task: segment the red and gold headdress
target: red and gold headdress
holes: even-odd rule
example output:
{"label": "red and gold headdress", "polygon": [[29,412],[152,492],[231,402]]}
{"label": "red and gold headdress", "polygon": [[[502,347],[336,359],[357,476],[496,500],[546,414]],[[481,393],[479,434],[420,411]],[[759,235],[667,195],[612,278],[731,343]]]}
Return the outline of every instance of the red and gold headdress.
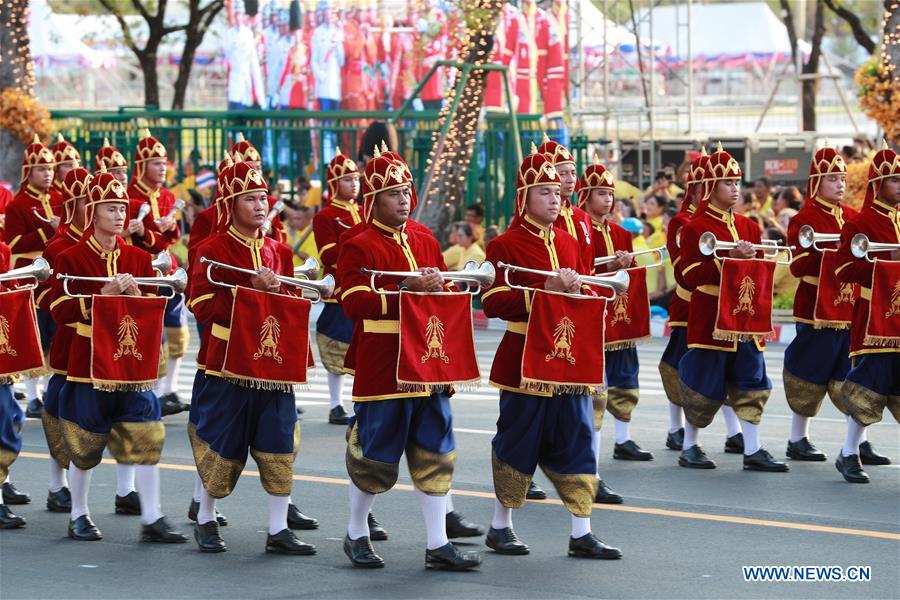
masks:
{"label": "red and gold headdress", "polygon": [[545,134],[542,144],[537,148],[537,152],[547,155],[553,165],[558,166],[562,164],[576,164],[575,159],[569,151],[561,144],[552,140]]}
{"label": "red and gold headdress", "polygon": [[870,206],[878,196],[883,180],[890,177],[900,176],[900,156],[893,150],[888,147],[886,141],[883,141],[881,149],[872,159],[869,169],[864,208]]}
{"label": "red and gold headdress", "polygon": [[86,198],[93,178],[92,174],[88,170],[81,167],[75,167],[67,173],[61,185],[63,192],[63,205],[65,212],[64,223],[70,224],[74,216],[74,209],[76,200]]}
{"label": "red and gold headdress", "polygon": [[349,157],[343,154],[338,146],[334,157],[328,164],[326,168],[326,178],[327,190],[331,198],[337,195],[337,181],[343,177],[352,174],[359,174],[359,170],[355,162]]}
{"label": "red and gold headdress", "polygon": [[108,138],[104,138],[103,145],[94,158],[94,171],[99,172],[103,169],[109,170],[113,168],[127,168],[127,162],[122,153],[115,147],[109,144]]}
{"label": "red and gold headdress", "polygon": [[[376,144],[374,151],[374,158],[366,163],[362,184],[363,206],[364,218],[367,222],[371,220],[375,197],[378,193],[408,185],[412,186],[412,178],[408,167],[403,161],[393,157],[393,153],[382,153]],[[410,210],[414,209],[411,202]]]}
{"label": "red and gold headdress", "polygon": [[220,207],[224,207],[226,215],[226,224],[231,222],[233,209],[233,202],[236,197],[250,192],[261,191],[268,192],[268,187],[262,175],[247,162],[238,162],[225,168],[221,175],[223,191],[220,200]]}
{"label": "red and gold headdress", "polygon": [[615,192],[615,180],[611,171],[607,170],[605,166],[598,161],[594,164],[588,166],[579,180],[577,188],[577,198],[579,207],[583,206],[587,201],[590,195],[591,189],[607,189]]}
{"label": "red and gold headdress", "polygon": [[730,180],[742,180],[742,172],[739,164],[728,152],[724,151],[720,142],[718,145],[717,151],[710,156],[706,165],[704,181],[703,180],[704,190],[701,201],[710,199],[716,182]]}
{"label": "red and gold headdress", "polygon": [[809,172],[806,195],[806,201],[814,200],[817,195],[822,176],[833,174],[846,174],[847,170],[846,164],[841,154],[835,149],[829,146],[827,140],[824,147],[816,151],[811,162]]}
{"label": "red and gold headdress", "polygon": [[381,154],[398,162],[403,166],[408,177],[412,185],[411,186],[410,213],[412,213],[415,209],[417,205],[418,199],[416,188],[413,179],[411,171],[407,162],[399,153],[388,150],[387,144],[382,139],[381,146]]}
{"label": "red and gold headdress", "polygon": [[701,147],[700,155],[691,162],[687,175],[687,183],[685,192],[685,196],[680,207],[680,212],[689,212],[692,205],[694,190],[699,186],[702,194],[705,181],[707,166],[710,158],[707,152],[705,145]]}
{"label": "red and gold headdress", "polygon": [[107,203],[121,203],[126,205],[130,202],[125,188],[120,181],[111,174],[106,172],[105,168],[101,168],[100,172],[94,175],[89,184],[86,207],[86,222],[90,224],[93,220],[94,211],[97,205]]}
{"label": "red and gold headdress", "polygon": [[75,163],[75,166],[80,166],[81,157],[74,145],[64,139],[61,133],[58,136],[57,141],[51,148],[54,158],[56,164],[71,162]]}
{"label": "red and gold headdress", "polygon": [[21,170],[21,175],[20,184],[23,186],[28,179],[33,168],[37,166],[55,166],[55,160],[52,151],[43,144],[35,133],[32,143],[26,147],[24,152]]}
{"label": "red and gold headdress", "polygon": [[135,150],[134,161],[134,179],[139,182],[143,177],[147,161],[154,159],[168,159],[167,151],[162,143],[156,138],[151,135],[149,129],[143,129],[141,133],[141,138]]}
{"label": "red and gold headdress", "polygon": [[233,158],[234,162],[243,162],[247,161],[261,163],[261,156],[252,143],[244,138],[243,134],[238,133],[236,137],[235,142],[231,147],[230,152]]}
{"label": "red and gold headdress", "polygon": [[549,157],[541,153],[533,153],[525,157],[519,169],[517,177],[516,210],[516,215],[522,215],[525,211],[528,189],[535,186],[561,183],[559,175]]}

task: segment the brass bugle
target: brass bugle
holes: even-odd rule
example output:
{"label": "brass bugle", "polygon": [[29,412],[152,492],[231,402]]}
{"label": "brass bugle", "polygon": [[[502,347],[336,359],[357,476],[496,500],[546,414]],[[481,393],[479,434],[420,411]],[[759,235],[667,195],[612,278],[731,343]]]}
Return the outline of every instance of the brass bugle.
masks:
{"label": "brass bugle", "polygon": [[167,252],[160,252],[152,262],[151,265],[153,269],[162,275],[166,275],[170,273],[173,265],[171,257]]}
{"label": "brass bugle", "polygon": [[32,210],[33,214],[40,220],[45,223],[51,223],[51,219],[49,219],[45,216],[35,207],[33,207]]}
{"label": "brass bugle", "polygon": [[313,257],[308,257],[303,264],[294,268],[294,277],[303,277],[307,279],[313,279],[313,277],[319,273],[321,266],[319,262]]}
{"label": "brass bugle", "polygon": [[[707,231],[700,236],[699,243],[699,248],[701,253],[705,256],[717,256],[718,251],[729,251],[737,247],[738,242],[720,240],[716,238],[715,234]],[[780,251],[784,251],[788,252],[788,257],[786,261],[777,261],[790,263],[792,256],[793,246],[784,246],[768,243],[762,244],[751,244],[752,248],[757,251],[762,251],[767,259],[771,259],[776,257]]]}
{"label": "brass bugle", "polygon": [[[185,201],[181,199],[177,199],[168,213],[163,218],[174,218],[179,211],[183,209],[185,205]],[[159,224],[160,219],[155,221]]]}
{"label": "brass bugle", "polygon": [[[314,302],[318,302],[324,298],[332,296],[335,286],[335,278],[329,273],[319,280],[299,279],[292,277],[276,274],[276,279],[283,284],[300,288],[314,293]],[[212,276],[212,269],[219,268],[241,273],[251,276],[257,276],[260,272],[212,260],[206,257],[201,257],[201,263],[207,264],[207,278],[209,282],[220,287],[233,288],[238,286],[226,283],[216,279]]]}
{"label": "brass bugle", "polygon": [[803,225],[798,232],[798,242],[801,248],[806,249],[811,247],[817,250],[824,250],[817,244],[826,243],[832,243],[840,241],[840,233],[834,234],[819,233],[814,230],[812,226],[808,225]]}
{"label": "brass bugle", "polygon": [[[599,286],[609,288],[618,293],[626,291],[630,283],[630,275],[624,270],[620,270],[614,274],[605,276],[595,275],[591,276],[578,274],[579,283],[595,286]],[[498,267],[506,270],[506,283],[512,287],[522,290],[524,286],[515,286],[509,282],[509,272],[513,271],[533,274],[548,277],[553,277],[559,275],[558,271],[551,271],[534,269],[507,264],[508,263],[498,262]],[[524,288],[530,290],[533,288]]]}
{"label": "brass bugle", "polygon": [[867,236],[862,233],[857,233],[851,240],[850,247],[852,255],[857,258],[864,258],[871,262],[875,262],[869,255],[870,253],[877,252],[897,251],[900,250],[900,243],[893,243],[871,242]]}
{"label": "brass bugle", "polygon": [[49,278],[52,273],[49,263],[42,257],[38,257],[29,265],[10,270],[4,273],[0,273],[0,281],[6,281],[24,279],[33,279],[39,282],[44,281]]}
{"label": "brass bugle", "polygon": [[[173,274],[159,277],[133,277],[134,281],[138,286],[161,287],[172,290],[170,296],[183,292],[187,285],[188,277],[185,269],[179,268]],[[96,277],[90,276],[80,276],[57,273],[57,278],[63,281],[64,291],[67,296],[74,298],[89,298],[90,294],[75,294],[70,292],[68,286],[70,281],[78,281],[100,283],[105,284],[114,280],[115,276]]]}
{"label": "brass bugle", "polygon": [[[660,262],[662,261],[666,253],[666,246],[659,246],[661,247],[647,249],[628,253],[632,259],[637,256],[652,253],[658,253],[660,256]],[[609,264],[617,260],[617,255],[609,255],[611,256],[602,257],[594,259],[594,266],[601,266]]]}
{"label": "brass bugle", "polygon": [[284,210],[285,205],[282,200],[277,200],[268,213],[264,222],[261,228],[263,235],[267,235],[272,226],[272,223],[276,217]]}

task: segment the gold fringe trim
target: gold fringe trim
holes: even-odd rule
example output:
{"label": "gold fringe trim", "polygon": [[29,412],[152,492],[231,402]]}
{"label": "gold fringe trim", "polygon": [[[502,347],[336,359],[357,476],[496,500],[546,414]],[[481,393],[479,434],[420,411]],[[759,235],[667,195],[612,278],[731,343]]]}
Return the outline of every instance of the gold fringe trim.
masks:
{"label": "gold fringe trim", "polygon": [[814,329],[825,329],[846,330],[850,329],[851,323],[852,322],[846,321],[814,320],[813,325]]}
{"label": "gold fringe trim", "polygon": [[238,376],[223,371],[222,378],[229,382],[244,388],[289,393],[293,393],[296,386],[306,390],[308,384],[291,383],[270,381]]}
{"label": "gold fringe trim", "polygon": [[869,346],[892,348],[900,347],[900,337],[878,336],[874,336],[866,335],[863,340],[863,344]]}
{"label": "gold fringe trim", "polygon": [[529,379],[522,377],[520,383],[521,388],[529,392],[534,392],[554,395],[559,394],[590,395],[602,391],[604,386],[583,384],[573,384],[551,383]]}
{"label": "gold fringe trim", "polygon": [[153,380],[145,382],[119,382],[101,381],[93,380],[92,385],[93,389],[106,392],[139,392],[154,391],[157,380]]}
{"label": "gold fringe trim", "polygon": [[713,329],[712,338],[719,341],[744,343],[745,342],[752,342],[763,343],[767,341],[771,341],[775,339],[775,330],[766,333],[754,334]]}
{"label": "gold fringe trim", "polygon": [[647,344],[652,342],[652,336],[644,336],[644,337],[627,340],[613,342],[605,344],[604,348],[606,352],[634,348],[639,345]]}
{"label": "gold fringe trim", "polygon": [[452,393],[457,391],[468,392],[475,391],[480,388],[481,381],[481,377],[467,381],[453,382],[430,383],[426,384],[399,380],[397,388],[400,391],[406,393],[419,393],[423,395],[430,395],[436,393]]}

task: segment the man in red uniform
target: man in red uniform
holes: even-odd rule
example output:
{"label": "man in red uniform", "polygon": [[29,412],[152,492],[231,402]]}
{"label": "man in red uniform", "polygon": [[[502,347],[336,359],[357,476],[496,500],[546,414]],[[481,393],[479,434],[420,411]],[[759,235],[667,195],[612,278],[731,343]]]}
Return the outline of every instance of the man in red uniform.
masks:
{"label": "man in red uniform", "polygon": [[91,234],[57,256],[54,265],[57,274],[112,278],[108,283],[70,282],[70,289],[87,297],[73,297],[67,292],[63,280],[54,279],[50,301],[53,318],[62,327],[74,327],[66,371],[66,381],[59,394],[59,418],[63,440],[70,460],[69,471],[72,510],[68,530],[69,537],[82,541],[100,540],[102,536],[90,518],[87,500],[92,470],[100,461],[106,445],[119,463],[135,465],[137,487],[139,491],[142,527],[141,540],[146,542],[181,543],[188,539],[172,528],[160,511],[159,470],[158,464],[166,432],[160,420],[159,400],[152,391],[103,391],[93,388],[98,383],[92,379],[92,305],[95,295],[143,295],[133,278],[153,276],[151,254],[126,244],[122,238],[128,203],[126,189],[112,175],[102,172],[92,179],[88,196],[86,221],[92,225]]}
{"label": "man in red uniform", "polygon": [[[871,454],[867,464],[890,464],[889,458],[876,455],[872,461],[872,448],[864,449],[868,442],[864,440],[865,428],[880,421],[886,407],[900,423],[900,348],[896,343],[880,345],[867,343],[867,330],[871,321],[896,318],[899,296],[895,286],[889,303],[877,305],[873,302],[873,276],[877,265],[864,258],[855,257],[850,247],[854,236],[862,233],[872,243],[900,244],[900,155],[886,146],[874,156],[870,165],[864,206],[859,215],[843,226],[838,254],[837,276],[843,282],[860,284],[862,289],[853,311],[850,339],[850,356],[853,363],[841,389],[842,404],[849,416],[846,440],[835,465],[847,482],[854,483],[869,483],[869,477],[862,468],[860,458],[866,452]],[[868,256],[873,260],[900,261],[900,249]]]}
{"label": "man in red uniform", "polygon": [[699,430],[710,424],[716,412],[726,402],[732,406],[740,419],[744,446],[743,469],[766,471],[788,471],[786,463],[775,460],[759,443],[759,424],[765,403],[770,395],[772,384],[766,373],[762,341],[725,341],[714,339],[713,332],[718,312],[719,286],[734,283],[720,281],[721,259],[700,253],[699,240],[703,233],[712,232],[717,240],[737,243],[736,247],[729,251],[729,257],[737,259],[751,259],[757,256],[752,244],[760,244],[760,229],[748,218],[734,214],[733,207],[740,197],[739,186],[742,173],[737,161],[721,148],[709,158],[706,168],[703,202],[693,218],[680,231],[680,268],[684,287],[692,292],[690,304],[687,336],[688,350],[679,362],[679,374],[682,392],[681,397],[687,422],[679,465],[689,468],[713,469],[717,465],[704,454],[698,442]]}
{"label": "man in red uniform", "polygon": [[[591,531],[590,516],[597,485],[596,462],[592,449],[592,405],[588,395],[568,393],[536,392],[524,386],[521,377],[526,329],[534,293],[506,285],[500,280],[481,295],[486,315],[507,320],[508,327],[495,356],[489,382],[500,390],[500,414],[493,443],[493,468],[496,499],[494,514],[486,540],[486,545],[501,554],[526,555],[530,550],[516,535],[512,527],[512,509],[522,507],[528,486],[538,463],[552,481],[571,516],[570,556],[603,559],[621,558],[621,550],[603,544]],[[488,245],[488,260],[494,264],[503,263],[557,273],[550,278],[517,272],[518,286],[576,294],[581,290],[579,274],[585,274],[579,246],[576,239],[554,226],[560,211],[560,177],[545,154],[532,154],[525,158],[518,172],[516,206],[517,217],[510,229]]]}
{"label": "man in red uniform", "polygon": [[[260,154],[251,142],[243,138],[243,135],[239,133],[235,142],[232,146],[230,150],[231,155],[234,162],[248,162],[252,168],[263,174]],[[266,235],[281,243],[285,243],[287,239],[287,235],[284,230],[284,226],[279,215],[276,215],[270,224]],[[267,198],[269,205],[271,211],[277,201],[273,196],[269,195]]]}
{"label": "man in red uniform", "polygon": [[447,501],[455,460],[455,446],[449,397],[445,392],[429,394],[401,390],[396,377],[396,360],[399,341],[399,296],[386,296],[371,288],[370,277],[360,272],[362,268],[390,271],[422,271],[422,275],[384,284],[386,291],[436,292],[446,288],[438,271],[446,269],[437,240],[423,229],[408,227],[413,183],[405,164],[376,150],[374,159],[367,163],[363,179],[364,217],[366,224],[362,231],[342,242],[338,265],[342,305],[346,315],[356,322],[356,331],[348,350],[348,363],[355,367],[353,394],[355,416],[351,419],[346,459],[350,479],[350,519],[343,549],[355,567],[367,568],[383,567],[385,561],[375,553],[370,541],[369,514],[376,494],[390,490],[397,480],[400,459],[405,450],[420,506],[426,521],[426,569],[465,570],[475,568],[482,562],[478,552],[461,552],[449,542],[447,532]]}
{"label": "man in red uniform", "polygon": [[578,178],[575,159],[565,147],[557,142],[550,140],[545,133],[543,142],[536,151],[548,155],[558,172],[561,182],[561,202],[560,215],[554,226],[567,232],[578,241],[584,262],[584,268],[588,273],[593,270],[594,251],[591,239],[591,220],[582,208],[573,204],[571,200],[578,182]]}
{"label": "man in red uniform", "polygon": [[64,200],[64,190],[62,185],[68,172],[74,168],[80,166],[81,158],[77,150],[70,142],[66,141],[60,132],[57,138],[57,142],[52,146],[51,151],[53,153],[55,162],[55,169],[53,182],[51,186],[51,197],[55,208],[61,208]]}

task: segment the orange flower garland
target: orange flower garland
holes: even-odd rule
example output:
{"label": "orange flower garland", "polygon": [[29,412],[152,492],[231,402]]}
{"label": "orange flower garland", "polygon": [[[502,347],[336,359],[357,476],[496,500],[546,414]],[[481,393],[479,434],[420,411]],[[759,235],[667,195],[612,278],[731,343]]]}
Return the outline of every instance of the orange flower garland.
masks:
{"label": "orange flower garland", "polygon": [[0,91],[0,128],[9,132],[24,144],[30,143],[35,133],[41,138],[45,138],[53,132],[53,128],[49,111],[39,104],[36,98],[20,90],[11,87],[7,87]]}

